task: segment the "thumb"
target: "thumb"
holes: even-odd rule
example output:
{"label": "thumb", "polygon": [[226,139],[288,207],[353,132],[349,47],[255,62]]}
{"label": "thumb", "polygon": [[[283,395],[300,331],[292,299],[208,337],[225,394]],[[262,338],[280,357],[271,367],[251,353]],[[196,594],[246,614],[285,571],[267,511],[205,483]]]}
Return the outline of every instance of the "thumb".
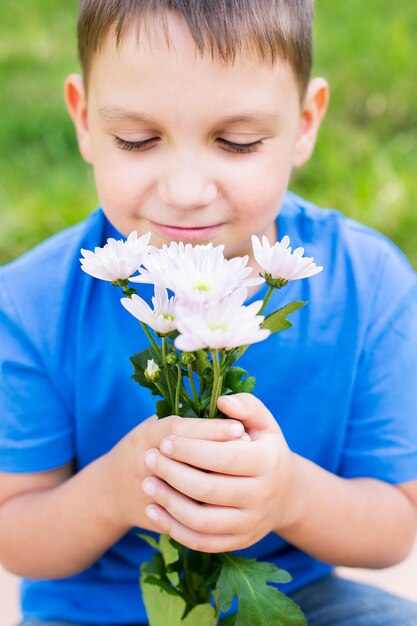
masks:
{"label": "thumb", "polygon": [[241,422],[252,439],[256,439],[266,434],[281,432],[279,427],[275,419],[272,414],[261,401],[253,395],[248,393],[239,393],[234,395],[220,396],[218,400],[218,407],[224,414]]}

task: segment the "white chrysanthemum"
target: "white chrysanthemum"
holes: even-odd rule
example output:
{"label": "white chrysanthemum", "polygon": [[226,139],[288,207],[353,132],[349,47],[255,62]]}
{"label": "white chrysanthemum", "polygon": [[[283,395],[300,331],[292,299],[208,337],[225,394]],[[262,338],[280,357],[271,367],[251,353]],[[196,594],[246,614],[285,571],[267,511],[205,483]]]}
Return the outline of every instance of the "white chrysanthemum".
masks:
{"label": "white chrysanthemum", "polygon": [[144,370],[144,374],[147,379],[147,380],[154,381],[158,380],[160,376],[161,372],[161,370],[158,364],[152,359],[151,360],[147,360],[147,367],[145,371]]}
{"label": "white chrysanthemum", "polygon": [[267,338],[270,334],[269,330],[260,328],[265,316],[256,315],[260,308],[261,302],[257,301],[248,306],[242,306],[247,294],[247,288],[239,288],[229,296],[220,301],[213,301],[204,306],[189,307],[180,301],[176,307],[176,316],[177,328],[181,334],[175,339],[175,347],[181,351],[192,352],[203,348],[216,349],[230,349],[259,342]]}
{"label": "white chrysanthemum", "polygon": [[177,298],[189,302],[198,302],[202,303],[223,298],[242,286],[246,287],[259,284],[265,281],[261,278],[248,278],[253,269],[247,266],[248,257],[237,257],[227,261],[223,254],[224,245],[215,247],[211,244],[194,246],[187,244],[172,242],[169,247],[165,245],[160,249],[151,247],[143,262],[144,269],[140,268],[140,275],[133,278],[132,282],[142,282],[158,284],[171,290],[176,294]]}
{"label": "white chrysanthemum", "polygon": [[138,238],[136,231],[130,233],[126,241],[109,238],[104,247],[97,247],[92,251],[82,249],[81,254],[85,257],[80,259],[82,270],[88,274],[96,278],[112,282],[119,280],[126,280],[130,278],[138,268],[147,250],[151,234],[150,232]]}
{"label": "white chrysanthemum", "polygon": [[270,275],[274,279],[280,279],[284,281],[288,281],[310,277],[322,271],[323,267],[315,265],[313,258],[303,257],[304,252],[304,248],[300,247],[293,251],[289,246],[290,242],[289,236],[284,236],[281,242],[277,242],[272,247],[267,239],[264,235],[261,243],[258,237],[252,235],[252,242],[254,255],[257,262],[261,267],[265,273]]}
{"label": "white chrysanthemum", "polygon": [[176,329],[175,318],[175,297],[168,298],[167,289],[155,285],[155,296],[152,298],[153,310],[140,296],[134,295],[130,298],[121,298],[122,305],[135,317],[146,324],[160,334],[167,334]]}

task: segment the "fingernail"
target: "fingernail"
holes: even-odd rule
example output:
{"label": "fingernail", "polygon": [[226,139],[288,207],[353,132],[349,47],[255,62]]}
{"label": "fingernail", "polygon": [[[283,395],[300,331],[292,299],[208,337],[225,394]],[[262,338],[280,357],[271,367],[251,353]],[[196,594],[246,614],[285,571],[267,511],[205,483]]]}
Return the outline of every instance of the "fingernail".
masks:
{"label": "fingernail", "polygon": [[155,467],[156,463],[156,456],[154,452],[150,452],[145,455],[145,457],[144,462],[147,467],[151,468]]}
{"label": "fingernail", "polygon": [[167,454],[171,454],[173,450],[173,444],[172,440],[168,439],[167,439],[163,441],[160,446],[161,451]]}
{"label": "fingernail", "polygon": [[241,404],[240,399],[233,395],[228,395],[230,396],[224,396],[228,402],[234,406],[237,406]]}
{"label": "fingernail", "polygon": [[234,424],[230,426],[229,431],[230,435],[234,437],[238,437],[242,436],[243,432],[243,426],[239,424]]}
{"label": "fingernail", "polygon": [[149,480],[145,480],[142,485],[143,489],[146,494],[150,496],[154,496],[156,492],[156,488],[154,483],[153,482]]}
{"label": "fingernail", "polygon": [[156,521],[160,518],[156,509],[152,507],[147,507],[145,510],[147,515],[151,520]]}

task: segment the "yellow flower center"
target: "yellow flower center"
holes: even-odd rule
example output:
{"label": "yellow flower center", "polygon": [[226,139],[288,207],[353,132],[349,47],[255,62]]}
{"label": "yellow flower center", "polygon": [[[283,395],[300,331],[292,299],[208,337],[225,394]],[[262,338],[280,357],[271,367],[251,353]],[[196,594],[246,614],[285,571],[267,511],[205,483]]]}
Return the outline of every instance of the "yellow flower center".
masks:
{"label": "yellow flower center", "polygon": [[227,332],[228,331],[228,327],[226,325],[222,324],[214,324],[210,326],[210,330],[215,331],[219,330],[223,332]]}
{"label": "yellow flower center", "polygon": [[210,291],[210,286],[205,283],[196,283],[194,286],[194,290],[197,291],[202,292],[206,292]]}

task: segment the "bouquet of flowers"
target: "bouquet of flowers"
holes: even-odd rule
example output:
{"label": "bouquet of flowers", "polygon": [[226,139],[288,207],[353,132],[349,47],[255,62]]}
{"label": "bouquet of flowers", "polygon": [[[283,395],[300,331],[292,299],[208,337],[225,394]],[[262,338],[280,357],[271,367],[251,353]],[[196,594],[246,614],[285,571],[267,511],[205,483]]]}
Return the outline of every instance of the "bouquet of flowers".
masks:
{"label": "bouquet of flowers", "polygon": [[[265,236],[261,242],[256,236],[252,237],[254,257],[262,270],[258,277],[250,278],[253,269],[247,266],[249,257],[226,259],[223,253],[224,246],[195,245],[174,242],[159,249],[149,245],[151,233],[140,237],[133,231],[124,242],[110,239],[104,247],[93,251],[82,250],[81,268],[93,277],[109,281],[123,290],[122,305],[138,319],[149,341],[149,347],[131,357],[134,370],[133,379],[148,389],[156,399],[157,418],[173,415],[206,419],[223,418],[217,407],[218,396],[254,391],[255,379],[235,364],[251,344],[265,340],[269,335],[292,327],[286,316],[304,306],[306,302],[292,302],[266,316],[261,315],[274,290],[283,288],[292,280],[310,277],[321,271],[312,258],[304,257],[303,247],[292,251],[287,235],[272,247]],[[289,583],[291,576],[271,563],[238,557],[232,553],[210,554],[192,550],[163,534],[158,539],[141,533],[139,537],[154,548],[152,560],[141,565],[140,581],[150,626],[215,626],[220,623],[229,626],[300,626],[307,622],[298,606],[269,583]],[[268,286],[265,298],[246,306],[248,288],[266,282]],[[154,295],[151,308],[131,284],[153,283]],[[220,618],[229,610],[236,595],[238,600],[238,613]]]}

